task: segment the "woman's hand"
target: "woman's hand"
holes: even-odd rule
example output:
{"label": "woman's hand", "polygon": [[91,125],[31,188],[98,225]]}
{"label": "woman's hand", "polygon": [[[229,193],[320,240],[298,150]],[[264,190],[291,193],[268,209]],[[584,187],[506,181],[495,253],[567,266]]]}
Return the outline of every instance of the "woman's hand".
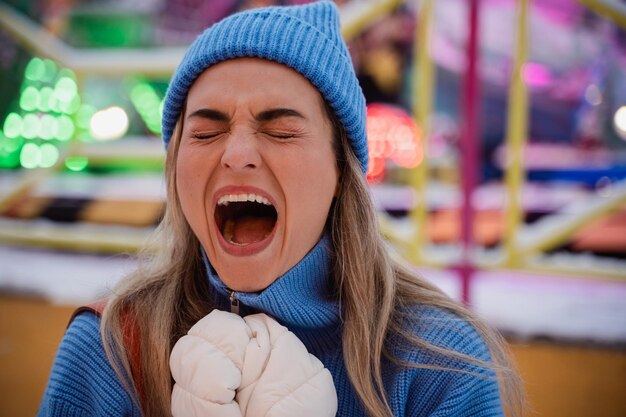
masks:
{"label": "woman's hand", "polygon": [[284,416],[313,417],[335,416],[337,408],[337,398],[331,374],[316,357],[310,354],[300,340],[283,326],[265,314],[257,314],[243,318],[231,313],[215,310],[198,322],[175,344],[170,357],[170,367],[175,383],[172,395],[172,413],[174,417],[196,417],[207,416],[230,417],[280,417]]}

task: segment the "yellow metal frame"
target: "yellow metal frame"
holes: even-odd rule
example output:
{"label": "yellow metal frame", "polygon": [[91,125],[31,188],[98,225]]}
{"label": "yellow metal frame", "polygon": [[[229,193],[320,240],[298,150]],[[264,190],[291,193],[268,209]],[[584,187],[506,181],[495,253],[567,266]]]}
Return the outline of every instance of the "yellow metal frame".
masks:
{"label": "yellow metal frame", "polygon": [[[51,59],[64,66],[71,69],[79,76],[83,74],[106,76],[118,76],[138,73],[147,76],[159,76],[169,78],[175,70],[185,53],[187,47],[176,47],[105,49],[76,48],[69,46],[38,24],[4,3],[0,3],[0,26],[23,47],[35,55]],[[342,33],[347,40],[351,39],[383,14],[388,13],[401,4],[403,0],[361,0],[350,2],[341,9]]]}
{"label": "yellow metal frame", "polygon": [[520,0],[519,2],[516,51],[508,99],[506,139],[505,180],[507,191],[505,237],[504,241],[506,249],[506,264],[510,267],[518,266],[520,259],[517,255],[517,247],[515,239],[518,234],[522,221],[522,204],[521,199],[522,187],[525,175],[523,156],[526,143],[528,116],[528,93],[523,77],[523,71],[528,53],[528,0]]}
{"label": "yellow metal frame", "polygon": [[152,228],[125,230],[119,228],[103,227],[92,227],[87,231],[76,228],[48,224],[45,227],[39,224],[31,224],[27,221],[11,220],[1,220],[0,225],[0,242],[17,246],[31,246],[74,251],[90,251],[106,253],[134,253],[146,243],[153,232]]}
{"label": "yellow metal frame", "polygon": [[623,28],[626,28],[626,4],[625,4],[619,0],[577,0],[580,4],[597,13],[607,18],[612,20],[617,24]]}
{"label": "yellow metal frame", "polygon": [[[69,46],[41,26],[15,10],[7,4],[0,3],[0,27],[16,40],[22,47],[36,56],[52,59],[62,66],[72,69],[76,74],[79,84],[85,75],[116,76],[135,74],[157,77],[171,77],[187,48],[117,49],[98,49],[76,48]],[[64,228],[55,228],[53,234],[49,231],[42,232],[34,228],[29,228],[22,222],[8,222],[3,223],[0,229],[0,242],[22,245],[32,245],[62,249],[93,250],[104,252],[134,252],[142,246],[146,236],[135,238],[128,238],[123,234],[97,235]],[[120,157],[95,154],[90,155],[88,146],[75,141],[54,167],[26,171],[10,190],[0,196],[0,211],[24,196],[42,181],[62,167],[64,158],[70,155],[89,156],[91,163],[119,161]],[[385,13],[389,13],[402,3],[402,0],[362,0],[349,3],[341,9],[342,33],[346,39],[352,38]],[[151,163],[159,163],[160,158],[135,156]]]}
{"label": "yellow metal frame", "polygon": [[[626,273],[592,265],[588,267],[555,265],[539,255],[563,243],[584,226],[626,204],[626,182],[614,185],[610,196],[595,195],[592,202],[577,214],[557,213],[541,222],[528,226],[522,226],[521,192],[525,177],[523,156],[527,133],[528,109],[528,96],[522,75],[528,51],[527,28],[529,0],[519,0],[517,38],[513,72],[509,91],[506,138],[507,150],[505,180],[507,195],[506,224],[503,248],[488,258],[476,254],[472,259],[478,267],[490,269],[519,268],[546,273],[593,276],[614,279],[626,279]],[[0,3],[0,26],[26,48],[36,55],[50,58],[74,70],[79,78],[88,73],[109,76],[138,73],[155,76],[170,76],[185,52],[183,48],[157,48],[150,50],[88,50],[71,48],[40,27],[6,5]],[[380,228],[387,238],[394,243],[402,255],[417,264],[440,267],[457,264],[459,260],[454,256],[436,260],[429,252],[430,247],[426,234],[428,215],[426,196],[429,174],[428,158],[424,158],[423,162],[411,172],[411,183],[420,199],[411,214],[410,230],[402,234],[397,231],[392,220],[380,213]],[[427,154],[436,72],[430,52],[430,41],[435,0],[421,0],[415,37],[414,52],[417,61],[413,68],[413,113],[423,132],[424,156]],[[140,234],[131,239],[122,235],[92,236],[65,230],[56,230],[54,236],[32,230],[25,230],[23,225],[18,222],[0,227],[0,241],[69,249],[89,249],[110,252],[133,251],[139,248],[148,236]],[[381,15],[389,12],[403,2],[399,0],[368,0],[351,2],[341,10],[342,32],[346,39],[353,38]],[[7,206],[57,169],[58,165],[51,168],[27,172],[10,192],[0,197],[0,208]],[[626,7],[611,0],[577,0],[582,4],[626,28]],[[87,149],[70,149],[72,154],[83,154]],[[548,222],[558,223],[548,230],[543,227]]]}
{"label": "yellow metal frame", "polygon": [[[523,70],[528,56],[528,20],[529,0],[518,0],[518,17],[516,33],[517,40],[511,82],[508,95],[508,106],[506,136],[505,184],[507,197],[505,231],[503,248],[488,259],[473,255],[474,264],[482,268],[494,269],[509,268],[522,268],[545,273],[592,276],[610,279],[626,279],[626,271],[617,271],[610,268],[553,265],[537,256],[542,252],[548,251],[564,243],[575,233],[593,221],[613,212],[626,204],[626,181],[613,185],[610,197],[594,194],[593,202],[574,215],[566,213],[557,213],[529,226],[522,226],[522,214],[521,194],[525,179],[523,156],[526,143],[528,119],[528,93],[523,78]],[[425,256],[429,246],[425,226],[428,220],[428,209],[426,199],[429,167],[426,159],[412,171],[412,183],[420,200],[411,213],[412,225],[412,237],[401,235],[396,231],[392,221],[382,214],[380,225],[384,235],[397,246],[403,256],[417,264],[439,267],[456,265],[461,260],[451,257],[444,262]],[[418,29],[415,42],[417,62],[414,66],[414,114],[423,130],[425,155],[428,144],[429,121],[432,105],[435,71],[429,51],[429,40],[432,23],[433,0],[423,0],[418,21]],[[580,3],[626,27],[626,6],[607,0],[579,0]],[[551,222],[551,227],[545,228]]]}
{"label": "yellow metal frame", "polygon": [[118,76],[138,73],[150,76],[169,77],[176,68],[184,54],[186,48],[151,48],[100,49],[76,48],[69,46],[38,24],[15,10],[7,4],[0,3],[0,26],[24,48],[36,56],[52,59],[62,66],[72,69],[79,77],[83,74],[106,76]]}
{"label": "yellow metal frame", "polygon": [[418,201],[416,206],[412,212],[411,217],[415,225],[415,235],[409,246],[411,249],[408,253],[408,258],[411,262],[422,265],[425,261],[422,250],[427,240],[426,231],[426,224],[428,219],[427,192],[427,187],[429,168],[427,154],[430,129],[430,122],[436,77],[436,73],[430,52],[430,42],[434,9],[434,0],[423,0],[418,14],[413,53],[417,60],[413,68],[413,113],[421,129],[422,135],[423,158],[420,164],[412,170],[411,183],[415,189]]}
{"label": "yellow metal frame", "polygon": [[404,2],[403,0],[360,0],[347,3],[340,10],[340,16],[342,27],[342,35],[346,41],[350,41],[375,21],[381,17],[391,12]]}

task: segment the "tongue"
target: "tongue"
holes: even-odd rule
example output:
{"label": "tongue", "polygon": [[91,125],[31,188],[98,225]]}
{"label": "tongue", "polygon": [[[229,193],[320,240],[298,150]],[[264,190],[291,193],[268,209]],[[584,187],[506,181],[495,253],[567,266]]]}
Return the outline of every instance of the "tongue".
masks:
{"label": "tongue", "polygon": [[227,241],[239,245],[246,245],[261,241],[270,234],[274,224],[274,219],[270,217],[266,217],[244,216],[236,220],[228,219],[224,228],[224,236]]}

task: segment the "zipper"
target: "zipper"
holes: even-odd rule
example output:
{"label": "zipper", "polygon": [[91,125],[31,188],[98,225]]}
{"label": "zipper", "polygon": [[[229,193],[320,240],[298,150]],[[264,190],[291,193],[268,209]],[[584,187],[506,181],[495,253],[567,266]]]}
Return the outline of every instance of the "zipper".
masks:
{"label": "zipper", "polygon": [[231,290],[230,293],[229,300],[230,298],[230,305],[231,313],[233,313],[239,315],[239,301],[236,297],[235,295],[235,291]]}

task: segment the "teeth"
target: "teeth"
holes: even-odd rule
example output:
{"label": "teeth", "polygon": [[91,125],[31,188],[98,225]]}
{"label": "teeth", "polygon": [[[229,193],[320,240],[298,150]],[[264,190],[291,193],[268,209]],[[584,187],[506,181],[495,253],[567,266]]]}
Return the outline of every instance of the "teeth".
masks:
{"label": "teeth", "polygon": [[262,196],[252,193],[247,194],[232,194],[224,195],[218,199],[217,204],[225,206],[232,202],[244,202],[248,201],[251,202],[255,202],[269,206],[272,205],[268,199]]}

